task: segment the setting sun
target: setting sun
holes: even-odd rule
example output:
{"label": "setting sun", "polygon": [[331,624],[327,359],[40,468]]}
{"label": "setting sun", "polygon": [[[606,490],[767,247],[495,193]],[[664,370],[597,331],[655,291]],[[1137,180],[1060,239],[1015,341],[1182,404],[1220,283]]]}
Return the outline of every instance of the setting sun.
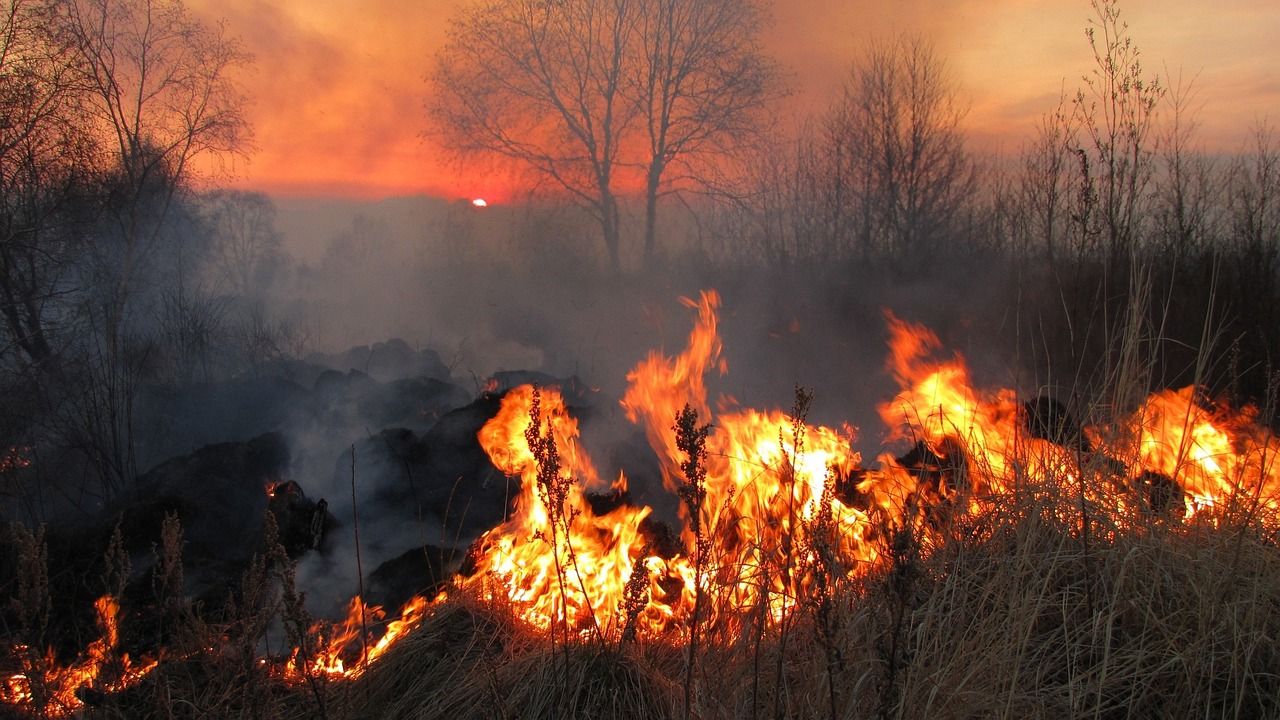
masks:
{"label": "setting sun", "polygon": [[475,207],[480,208],[484,208],[488,206],[488,204],[486,200],[482,198],[476,198],[471,201],[471,204]]}

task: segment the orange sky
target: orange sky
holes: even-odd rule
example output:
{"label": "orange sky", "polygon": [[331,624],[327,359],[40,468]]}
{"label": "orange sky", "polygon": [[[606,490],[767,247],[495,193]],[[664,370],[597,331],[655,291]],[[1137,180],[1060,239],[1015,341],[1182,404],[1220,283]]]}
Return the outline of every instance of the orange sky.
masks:
{"label": "orange sky", "polygon": [[[503,195],[510,179],[444,165],[436,148],[423,138],[427,70],[443,39],[448,17],[466,0],[188,0],[202,17],[224,20],[230,33],[240,37],[256,61],[243,80],[255,133],[255,149],[233,168],[233,185],[285,195],[332,195],[369,198],[425,193],[449,197]],[[1053,106],[1063,86],[1072,93],[1091,62],[1083,31],[1091,10],[1086,0],[777,0],[765,43],[789,73],[796,95],[788,108],[796,112],[821,108],[838,89],[849,64],[868,39],[904,29],[930,37],[946,59],[971,107],[965,125],[979,148],[1015,151],[1036,118]],[[1150,71],[1197,78],[1201,139],[1210,149],[1233,150],[1250,127],[1266,117],[1280,123],[1280,1],[1262,0],[1126,0],[1121,7]]]}

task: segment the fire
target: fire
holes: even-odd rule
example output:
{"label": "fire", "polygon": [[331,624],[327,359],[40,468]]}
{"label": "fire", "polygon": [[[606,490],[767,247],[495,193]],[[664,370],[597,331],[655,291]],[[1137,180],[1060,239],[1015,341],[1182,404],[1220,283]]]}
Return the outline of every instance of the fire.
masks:
{"label": "fire", "polygon": [[286,682],[295,683],[304,681],[309,677],[322,677],[330,679],[351,679],[357,677],[408,632],[421,623],[431,606],[443,600],[443,594],[431,602],[422,596],[415,596],[402,607],[398,618],[387,623],[381,637],[375,642],[370,643],[368,629],[382,624],[386,614],[380,606],[367,606],[358,594],[349,603],[347,615],[343,621],[333,624],[322,621],[313,624],[308,633],[312,650],[306,653],[303,648],[294,648],[279,675]]}
{"label": "fire", "polygon": [[[973,387],[965,361],[958,354],[944,360],[933,357],[942,348],[937,336],[925,327],[904,322],[887,312],[886,317],[890,333],[888,370],[900,386],[900,393],[877,408],[889,432],[888,440],[916,444],[917,448],[949,464],[950,482],[930,490],[938,494],[932,501],[972,501],[1006,495],[1025,482],[1069,482],[1079,477],[1078,459],[1065,447],[1028,435],[1016,393],[1011,388],[985,392]],[[921,493],[919,468],[905,468],[890,454],[880,456],[881,471],[871,474],[866,489],[877,488],[901,501]]]}
{"label": "fire", "polygon": [[[698,509],[705,556],[700,579],[696,564],[699,545],[689,509],[684,509],[683,552],[665,559],[649,551],[640,530],[651,509],[622,506],[600,516],[594,514],[584,492],[603,487],[592,464],[580,448],[577,421],[568,414],[558,390],[523,386],[508,393],[497,416],[480,431],[481,444],[497,467],[523,480],[514,516],[482,538],[477,573],[467,582],[508,600],[525,620],[542,629],[562,622],[579,633],[616,631],[626,621],[620,609],[627,606],[627,584],[636,574],[647,575],[646,602],[634,620],[643,632],[658,636],[688,619],[700,590],[726,588],[709,607],[709,620],[731,619],[765,601],[772,615],[779,618],[802,592],[817,541],[812,531],[824,517],[839,530],[836,542],[849,569],[873,559],[877,553],[865,539],[870,525],[865,513],[836,499],[833,483],[852,474],[861,459],[851,447],[852,432],[810,426],[781,412],[742,411],[718,418],[707,438],[705,493]],[[686,405],[711,421],[703,377],[712,367],[725,372],[716,325],[717,294],[705,291],[699,300],[684,302],[698,314],[686,351],[673,358],[654,352],[628,375],[630,386],[621,403],[632,421],[641,423],[661,462],[665,487],[676,493],[686,455],[679,447],[672,419]],[[531,449],[541,437],[552,438],[560,461],[553,475],[565,490],[560,497],[546,491],[545,462],[541,464]],[[773,557],[795,555],[794,567],[773,574]]]}
{"label": "fire", "polygon": [[[647,543],[640,529],[650,509],[622,506],[597,517],[587,499],[587,490],[607,490],[578,441],[580,433],[577,421],[568,412],[558,389],[538,390],[526,384],[508,392],[497,415],[482,427],[478,436],[482,447],[501,471],[521,478],[521,490],[511,517],[479,540],[476,571],[467,582],[489,598],[499,594],[510,602],[524,620],[542,629],[561,622],[578,632],[607,633],[618,626],[617,609],[625,605],[625,584],[639,562],[655,573],[650,592],[657,599],[666,594],[657,577],[669,575],[660,558],[644,552]],[[648,608],[643,622],[660,625],[666,620],[660,608]],[[611,489],[625,491],[625,477],[618,477]],[[534,448],[540,446],[549,451],[536,456]]]}
{"label": "fire", "polygon": [[[506,390],[498,412],[478,433],[478,442],[497,468],[521,482],[508,520],[483,535],[472,548],[473,570],[456,580],[457,590],[502,603],[530,626],[565,637],[681,639],[701,625],[733,632],[755,617],[776,625],[844,580],[883,570],[896,531],[907,527],[927,540],[951,518],[998,511],[1018,492],[1033,491],[1057,499],[1062,517],[1082,520],[1085,505],[1111,509],[1117,519],[1143,512],[1181,522],[1237,505],[1280,512],[1280,443],[1249,408],[1237,412],[1208,402],[1194,387],[1156,392],[1127,414],[1062,433],[1045,431],[1014,390],[976,388],[962,355],[945,353],[935,333],[886,313],[889,336],[888,370],[899,389],[877,408],[891,446],[867,469],[853,446],[856,430],[807,423],[808,394],[799,390],[792,411],[743,409],[713,411],[707,397],[706,375],[727,372],[717,328],[718,294],[708,291],[683,303],[695,313],[686,348],[672,357],[654,351],[631,370],[621,406],[630,421],[641,426],[660,465],[664,487],[681,498],[679,541],[663,540],[651,508],[626,503],[627,477],[604,480],[582,445],[580,428],[558,388],[525,385]],[[415,596],[390,623],[383,610],[354,597],[343,622],[315,624],[304,647],[294,650],[278,674],[286,683],[319,677],[339,680],[357,677],[425,619],[444,594],[434,600]],[[115,657],[117,604],[106,596],[97,602],[100,637],[73,666],[58,668],[50,655],[29,661],[0,685],[0,702],[64,717],[83,705],[76,692],[88,687],[110,692],[136,682],[156,665]]]}
{"label": "fire", "polygon": [[[705,529],[707,554],[701,591],[712,585],[726,589],[710,607],[710,620],[731,619],[765,601],[776,619],[802,595],[802,586],[810,582],[803,568],[813,563],[814,530],[819,518],[829,518],[839,530],[837,541],[843,566],[849,570],[874,558],[877,553],[867,541],[868,515],[836,498],[834,484],[851,476],[861,456],[851,448],[852,428],[842,432],[824,427],[812,427],[781,412],[746,410],[711,418],[703,377],[712,367],[727,373],[717,329],[718,294],[707,290],[698,301],[683,301],[698,314],[685,351],[672,359],[654,352],[627,375],[630,385],[621,403],[629,419],[641,424],[662,465],[664,485],[676,492],[686,454],[679,449],[673,419],[685,405],[696,411],[701,422],[713,423],[706,441],[707,457],[705,495],[700,504],[698,526]],[[698,543],[689,509],[681,507],[686,557],[680,558],[679,575],[683,582],[680,607],[665,610],[672,617],[687,617],[700,587],[687,565]],[[771,566],[784,555],[787,560],[780,569]]]}
{"label": "fire", "polygon": [[0,703],[35,711],[47,717],[69,717],[85,706],[80,694],[89,688],[106,693],[114,693],[136,684],[157,666],[157,660],[148,660],[135,665],[126,654],[115,654],[118,641],[117,616],[120,608],[114,597],[101,596],[95,603],[96,620],[101,636],[89,645],[79,659],[70,665],[62,667],[56,661],[50,648],[42,658],[32,658],[27,655],[29,648],[21,647],[14,649],[26,657],[23,672],[12,674],[0,688]]}
{"label": "fire", "polygon": [[1187,519],[1204,509],[1221,506],[1226,502],[1242,502],[1273,511],[1280,509],[1280,467],[1277,463],[1280,441],[1256,423],[1256,410],[1249,408],[1236,412],[1223,408],[1214,409],[1204,402],[1194,386],[1177,390],[1164,390],[1152,394],[1112,434],[1094,433],[1115,456],[1130,462],[1129,481],[1136,484],[1144,477],[1167,483],[1180,492]]}
{"label": "fire", "polygon": [[[666,489],[681,494],[687,453],[680,448],[673,419],[687,406],[709,427],[705,441],[705,476],[695,519],[688,503],[681,507],[681,553],[665,559],[647,552],[639,529],[651,509],[622,507],[598,518],[585,500],[585,490],[602,487],[594,468],[578,444],[578,427],[556,389],[517,388],[507,395],[498,416],[480,432],[482,444],[497,467],[522,479],[522,492],[511,520],[487,534],[479,547],[478,572],[463,583],[510,602],[521,617],[540,629],[562,623],[580,633],[600,632],[602,619],[617,620],[637,569],[649,578],[639,628],[655,637],[688,623],[698,594],[709,596],[708,622],[729,626],[762,607],[775,623],[820,587],[873,570],[882,560],[886,529],[992,510],[1021,489],[1055,489],[1057,497],[1110,505],[1120,511],[1152,506],[1163,477],[1185,497],[1186,517],[1251,487],[1259,504],[1275,509],[1280,485],[1273,459],[1280,445],[1254,422],[1250,411],[1216,416],[1195,402],[1193,389],[1159,392],[1110,429],[1084,428],[1072,447],[1030,433],[1028,412],[1012,389],[981,390],[973,385],[963,356],[940,356],[941,343],[929,329],[886,315],[890,334],[888,368],[901,390],[878,408],[890,442],[912,448],[904,455],[880,454],[876,468],[865,469],[851,444],[855,431],[807,425],[800,407],[790,413],[747,409],[712,417],[703,377],[712,369],[726,372],[717,331],[718,295],[712,290],[684,303],[697,313],[686,349],[672,358],[654,351],[631,371],[622,404],[629,420],[641,424],[660,462]],[[550,437],[561,452],[553,477],[564,488],[559,511],[551,509],[534,446]],[[1070,516],[1076,506],[1064,502],[1062,513]],[[935,532],[928,522],[918,532]]]}

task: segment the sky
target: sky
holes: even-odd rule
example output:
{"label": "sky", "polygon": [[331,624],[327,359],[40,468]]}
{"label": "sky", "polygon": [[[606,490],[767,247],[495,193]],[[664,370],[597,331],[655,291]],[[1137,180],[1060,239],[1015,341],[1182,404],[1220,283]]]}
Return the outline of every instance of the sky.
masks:
{"label": "sky", "polygon": [[[225,183],[278,196],[376,198],[422,194],[451,198],[509,196],[514,179],[489,168],[452,166],[425,135],[428,69],[444,42],[449,18],[472,0],[188,0],[193,12],[237,35],[255,60],[240,77],[255,138],[251,151],[231,165]],[[1092,12],[1088,0],[775,0],[762,43],[782,66],[793,93],[785,111],[799,116],[824,109],[837,95],[850,65],[869,42],[905,31],[930,39],[946,61],[968,110],[964,126],[976,151],[1016,152],[1040,116],[1054,108],[1063,92],[1073,95],[1092,62],[1084,31]],[[1120,5],[1149,75],[1160,74],[1172,86],[1191,84],[1200,142],[1211,152],[1239,149],[1249,130],[1262,121],[1280,122],[1280,2],[1270,0],[1126,0]]]}

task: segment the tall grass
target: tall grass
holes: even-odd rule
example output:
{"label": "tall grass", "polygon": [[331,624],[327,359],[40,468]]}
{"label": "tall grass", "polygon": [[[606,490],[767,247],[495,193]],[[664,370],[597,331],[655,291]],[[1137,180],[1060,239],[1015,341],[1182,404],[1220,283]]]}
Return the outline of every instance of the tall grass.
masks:
{"label": "tall grass", "polygon": [[[746,718],[757,711],[747,690],[754,682],[782,717],[996,718],[1275,717],[1280,711],[1280,555],[1272,519],[1224,512],[1184,524],[1128,525],[1129,531],[1097,534],[1087,547],[1079,542],[1079,527],[1059,511],[1065,499],[1044,488],[1009,500],[1000,513],[963,519],[931,553],[913,559],[915,574],[907,587],[893,569],[837,585],[826,607],[827,620],[797,611],[786,634],[766,632],[755,662],[747,634],[730,643],[705,643],[699,652],[708,671],[699,676],[698,718]],[[649,638],[616,647],[575,641],[562,659],[553,657],[543,641],[498,608],[460,597],[437,609],[424,626],[358,680],[370,699],[335,716],[357,718],[497,717],[508,718],[599,717],[622,718],[678,717],[685,714],[683,652],[678,639]],[[1100,516],[1096,522],[1109,527],[1124,526],[1126,518]]]}

